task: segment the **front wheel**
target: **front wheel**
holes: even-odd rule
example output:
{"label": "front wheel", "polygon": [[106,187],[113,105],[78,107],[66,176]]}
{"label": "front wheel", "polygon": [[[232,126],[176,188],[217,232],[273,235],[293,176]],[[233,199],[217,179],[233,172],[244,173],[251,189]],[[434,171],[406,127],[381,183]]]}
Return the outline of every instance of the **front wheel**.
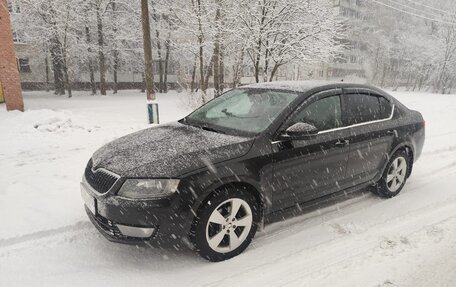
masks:
{"label": "front wheel", "polygon": [[380,196],[384,197],[389,198],[393,197],[399,194],[406,182],[408,174],[410,162],[408,154],[404,151],[400,151],[395,153],[388,163],[388,164],[381,179],[373,187],[373,191]]}
{"label": "front wheel", "polygon": [[215,192],[205,204],[200,209],[197,216],[194,220],[192,228],[191,237],[197,251],[201,256],[211,261],[222,261],[236,256],[246,249],[255,235],[259,218],[259,205],[255,196],[246,190],[232,189],[224,189]]}

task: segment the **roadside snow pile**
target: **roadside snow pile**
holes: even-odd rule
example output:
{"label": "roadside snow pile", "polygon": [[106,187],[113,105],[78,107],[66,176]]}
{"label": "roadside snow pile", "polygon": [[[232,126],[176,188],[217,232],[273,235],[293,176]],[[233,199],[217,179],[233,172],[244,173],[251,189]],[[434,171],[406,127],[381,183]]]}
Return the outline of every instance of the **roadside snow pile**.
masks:
{"label": "roadside snow pile", "polygon": [[23,113],[19,112],[1,113],[0,116],[1,121],[11,127],[16,126],[19,128],[21,132],[33,132],[37,131],[42,132],[63,133],[75,130],[87,130],[85,131],[90,132],[95,128],[75,123],[71,112],[67,111],[58,111],[46,109],[42,109],[40,110],[30,110]]}
{"label": "roadside snow pile", "polygon": [[91,128],[87,129],[85,127],[73,123],[71,116],[68,112],[58,112],[50,111],[49,110],[50,114],[45,113],[43,118],[42,118],[32,126],[39,131],[44,132],[67,132],[68,130],[81,129],[85,129],[89,132],[91,132]]}
{"label": "roadside snow pile", "polygon": [[[91,96],[77,91],[71,99],[41,92],[25,92],[24,97],[26,109],[25,113],[17,112],[6,112],[4,105],[0,104],[0,220],[0,258],[2,257],[2,242],[10,240],[16,242],[17,238],[26,238],[52,230],[73,225],[78,222],[87,220],[79,192],[79,183],[87,162],[95,151],[112,140],[148,127],[145,95],[135,91],[123,91],[116,95],[102,96]],[[175,105],[179,102],[177,93],[171,92],[165,95],[158,95],[161,112],[161,122],[173,121],[186,115],[190,111]],[[0,259],[0,278],[2,271],[2,260]],[[1,287],[4,279],[0,279]]]}

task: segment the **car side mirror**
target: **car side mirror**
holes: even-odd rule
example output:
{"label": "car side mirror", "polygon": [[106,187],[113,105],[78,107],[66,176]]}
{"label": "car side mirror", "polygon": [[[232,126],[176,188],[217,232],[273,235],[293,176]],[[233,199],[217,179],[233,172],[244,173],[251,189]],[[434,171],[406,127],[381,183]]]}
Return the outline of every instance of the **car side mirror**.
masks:
{"label": "car side mirror", "polygon": [[285,133],[281,136],[287,139],[293,139],[297,140],[301,139],[305,139],[318,134],[318,129],[314,126],[310,124],[301,122],[299,122],[295,124],[286,129]]}

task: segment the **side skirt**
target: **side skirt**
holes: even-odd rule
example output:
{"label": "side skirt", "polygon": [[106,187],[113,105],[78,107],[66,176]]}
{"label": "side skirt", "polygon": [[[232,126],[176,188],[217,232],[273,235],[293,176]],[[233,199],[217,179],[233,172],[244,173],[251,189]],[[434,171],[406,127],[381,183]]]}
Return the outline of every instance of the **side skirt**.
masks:
{"label": "side skirt", "polygon": [[271,213],[264,216],[264,225],[266,225],[292,218],[298,216],[315,211],[321,208],[329,207],[335,204],[354,198],[364,195],[365,192],[369,192],[364,189],[372,184],[371,182],[367,182],[362,184],[339,191],[316,199],[310,201],[297,204],[294,206]]}

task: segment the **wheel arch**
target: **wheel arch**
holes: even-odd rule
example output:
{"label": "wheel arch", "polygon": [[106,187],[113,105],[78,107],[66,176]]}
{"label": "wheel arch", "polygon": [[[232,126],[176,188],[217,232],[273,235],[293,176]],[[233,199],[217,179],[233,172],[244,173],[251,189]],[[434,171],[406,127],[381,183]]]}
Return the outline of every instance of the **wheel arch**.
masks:
{"label": "wheel arch", "polygon": [[264,195],[260,192],[260,188],[253,183],[249,181],[245,180],[239,180],[229,179],[231,180],[226,180],[210,186],[202,196],[200,196],[200,199],[196,201],[192,208],[194,215],[197,215],[200,208],[211,199],[215,192],[224,188],[235,188],[245,190],[251,192],[255,197],[259,206],[260,210],[260,222],[255,222],[258,224],[262,224],[267,201],[266,200]]}
{"label": "wheel arch", "polygon": [[409,157],[409,162],[407,170],[407,178],[410,176],[413,168],[413,164],[415,160],[415,155],[412,145],[405,144],[401,146],[394,152],[402,151],[400,150],[402,150],[406,152],[406,153]]}
{"label": "wheel arch", "polygon": [[384,171],[387,166],[389,161],[394,154],[402,150],[406,152],[410,159],[407,172],[407,178],[409,177],[412,171],[413,165],[415,158],[414,159],[415,154],[414,149],[414,145],[410,142],[404,142],[399,144],[393,149],[392,150],[388,156],[388,160],[385,164],[382,170],[382,176]]}

